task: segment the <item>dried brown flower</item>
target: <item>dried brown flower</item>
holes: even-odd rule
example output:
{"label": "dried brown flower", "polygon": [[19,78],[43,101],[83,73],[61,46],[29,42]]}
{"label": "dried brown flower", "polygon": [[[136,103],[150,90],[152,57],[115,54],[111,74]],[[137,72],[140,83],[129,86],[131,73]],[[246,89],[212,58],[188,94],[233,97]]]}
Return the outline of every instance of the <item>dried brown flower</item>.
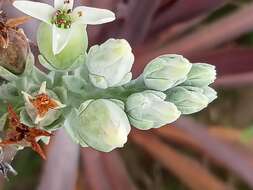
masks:
{"label": "dried brown flower", "polygon": [[46,94],[42,93],[44,94],[40,94],[35,97],[35,99],[30,99],[30,100],[33,105],[37,110],[38,114],[40,117],[44,117],[47,112],[51,109],[53,109],[59,106],[58,105],[58,104]]}
{"label": "dried brown flower", "polygon": [[44,159],[46,159],[46,157],[42,149],[38,143],[36,138],[38,137],[45,136],[50,137],[52,134],[44,130],[39,129],[34,127],[35,128],[30,128],[27,126],[21,123],[19,118],[18,116],[11,105],[9,105],[8,108],[8,126],[7,133],[5,138],[1,143],[0,141],[0,146],[6,146],[15,144],[24,146],[25,145],[29,145],[35,151]]}

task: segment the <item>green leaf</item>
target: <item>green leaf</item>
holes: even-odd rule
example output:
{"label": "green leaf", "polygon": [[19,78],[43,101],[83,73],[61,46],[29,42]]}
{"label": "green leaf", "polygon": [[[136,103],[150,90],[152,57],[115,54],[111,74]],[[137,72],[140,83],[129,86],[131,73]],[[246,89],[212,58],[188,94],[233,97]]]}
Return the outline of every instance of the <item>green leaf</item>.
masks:
{"label": "green leaf", "polygon": [[67,89],[61,86],[57,86],[59,87],[55,87],[54,90],[55,94],[56,94],[60,101],[61,102],[64,104],[67,102],[68,98],[68,94]]}
{"label": "green leaf", "polygon": [[9,81],[14,81],[18,79],[19,77],[16,75],[12,73],[6,69],[4,67],[0,66],[0,77],[1,77],[6,80]]}
{"label": "green leaf", "polygon": [[1,116],[3,117],[0,117],[0,131],[3,131],[6,124],[7,118],[8,118],[8,114],[7,113]]}
{"label": "green leaf", "polygon": [[26,76],[31,75],[32,72],[34,67],[34,62],[35,62],[33,54],[30,52],[29,53],[27,57],[25,69],[22,75],[22,76]]}
{"label": "green leaf", "polygon": [[41,83],[45,81],[47,82],[47,86],[50,87],[52,87],[54,78],[51,76],[53,76],[52,72],[50,75],[48,75],[41,71],[37,68],[34,68],[33,75],[34,82],[35,80],[40,86],[41,84]]}
{"label": "green leaf", "polygon": [[0,99],[9,103],[11,103],[15,105],[20,104],[22,101],[23,103],[23,98],[20,93],[18,89],[16,88],[14,84],[10,83],[6,83],[8,84],[2,84],[0,87]]}
{"label": "green leaf", "polygon": [[88,85],[86,81],[78,77],[74,76],[64,76],[63,79],[64,83],[68,89],[69,90],[72,92],[80,94],[85,94],[85,90]]}

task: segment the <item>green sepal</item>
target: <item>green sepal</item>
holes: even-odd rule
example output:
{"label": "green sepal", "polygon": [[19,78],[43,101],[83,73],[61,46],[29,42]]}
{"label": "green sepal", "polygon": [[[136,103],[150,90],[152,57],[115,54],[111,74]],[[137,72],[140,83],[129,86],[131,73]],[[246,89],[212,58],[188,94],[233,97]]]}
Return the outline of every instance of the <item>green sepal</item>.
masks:
{"label": "green sepal", "polygon": [[54,131],[62,127],[63,127],[65,118],[64,117],[62,114],[58,119],[51,124],[47,126],[44,126],[43,128],[48,131]]}
{"label": "green sepal", "polygon": [[0,66],[0,77],[1,77],[6,80],[9,81],[14,81],[18,79],[18,76],[12,73],[6,69],[4,67]]}
{"label": "green sepal", "polygon": [[86,58],[86,53],[81,55],[74,61],[74,62],[71,66],[65,69],[59,69],[54,67],[41,55],[38,56],[39,62],[46,68],[51,71],[66,72],[72,71],[79,67],[80,65],[85,64]]}
{"label": "green sepal", "polygon": [[35,125],[27,113],[25,109],[26,108],[23,108],[20,113],[20,119],[21,123],[22,123],[27,126],[31,128],[35,127]]}
{"label": "green sepal", "polygon": [[2,100],[6,102],[7,103],[12,103],[14,105],[19,105],[21,103],[22,105],[23,99],[20,92],[16,87],[15,85],[11,83],[6,83],[8,84],[2,84],[0,87],[0,100]]}
{"label": "green sepal", "polygon": [[55,94],[56,94],[60,102],[64,103],[62,104],[66,104],[66,103],[68,100],[68,92],[66,88],[62,86],[58,86],[53,89]]}
{"label": "green sepal", "polygon": [[7,119],[8,119],[8,114],[7,113],[3,115],[0,117],[0,131],[3,131],[5,127]]}
{"label": "green sepal", "polygon": [[88,90],[84,90],[87,88],[88,84],[86,81],[78,77],[74,76],[64,76],[63,79],[64,84],[65,84],[69,91],[70,90],[72,92],[79,94],[86,94],[84,93]]}
{"label": "green sepal", "polygon": [[52,87],[54,80],[54,72],[50,72],[50,74],[46,74],[38,69],[39,68],[34,68],[33,75],[32,75],[35,82],[39,85],[41,85],[42,82],[46,81],[47,83],[47,87]]}
{"label": "green sepal", "polygon": [[68,116],[66,118],[64,123],[64,127],[67,133],[71,138],[74,143],[79,144],[83,147],[88,147],[88,146],[81,136],[79,135],[78,130],[75,129],[81,126],[80,125],[80,124],[78,116],[79,111],[76,109],[72,109]]}
{"label": "green sepal", "polygon": [[28,54],[26,62],[25,70],[24,71],[21,75],[22,76],[26,76],[31,75],[34,67],[35,67],[34,63],[35,61],[34,56],[31,51],[28,53]]}

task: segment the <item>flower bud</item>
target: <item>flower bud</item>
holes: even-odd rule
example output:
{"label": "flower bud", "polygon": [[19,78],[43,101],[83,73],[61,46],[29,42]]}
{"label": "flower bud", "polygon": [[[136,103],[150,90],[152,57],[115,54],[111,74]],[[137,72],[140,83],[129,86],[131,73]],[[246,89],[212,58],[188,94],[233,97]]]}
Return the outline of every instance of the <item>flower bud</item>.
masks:
{"label": "flower bud", "polygon": [[191,114],[199,111],[207,107],[209,101],[208,97],[203,94],[204,92],[204,90],[200,88],[194,87],[189,87],[181,86],[179,87],[175,87],[166,91],[167,96],[166,100],[173,102],[182,113],[183,114]]}
{"label": "flower bud", "polygon": [[181,113],[173,103],[164,101],[166,97],[164,93],[156,91],[154,91],[149,90],[139,93],[137,93],[133,94],[127,98],[126,108],[129,119],[132,125],[137,128],[143,130],[147,130],[153,128],[158,128],[170,123],[171,123],[178,119]]}
{"label": "flower bud", "polygon": [[151,89],[162,91],[166,91],[166,90],[175,86],[185,81],[188,74],[191,68],[192,64],[186,59],[183,56],[179,55],[170,54],[166,55],[160,56],[159,57],[153,60],[145,67],[143,75],[144,81],[146,86]]}
{"label": "flower bud", "polygon": [[132,65],[134,61],[134,56],[131,48],[129,44],[126,40],[121,39],[115,40],[117,39],[110,39],[106,41],[106,42],[99,46],[98,45],[91,47],[91,48],[88,54],[87,61],[87,65],[89,73],[89,77],[93,85],[99,88],[105,89],[109,87],[114,87],[123,85],[130,81],[132,77],[131,71]]}
{"label": "flower bud", "polygon": [[64,70],[70,68],[81,55],[85,54],[88,44],[87,34],[85,28],[81,25],[74,25],[71,32],[70,39],[68,43],[64,49],[58,54],[54,55],[52,48],[52,30],[51,26],[45,23],[41,23],[38,30],[37,35],[37,41],[40,52],[44,59],[54,68],[60,70]]}
{"label": "flower bud", "polygon": [[99,99],[97,100],[89,100],[85,102],[80,106],[78,115],[79,125],[73,126],[74,130],[74,134],[79,137],[80,144],[84,144],[86,143],[91,147],[95,149],[100,151],[107,152],[111,151],[116,148],[121,147],[127,142],[127,137],[130,131],[130,125],[127,117],[121,107],[122,103],[118,106],[117,101],[112,101],[105,99]]}
{"label": "flower bud", "polygon": [[[10,28],[5,28],[6,39],[2,38],[1,39],[1,35],[4,33],[0,33],[0,66],[4,67],[5,68],[14,74],[21,74],[24,72],[27,58],[29,51],[29,44],[24,33],[20,30],[18,31],[14,29]],[[4,29],[4,27],[3,23],[0,23],[0,30]]]}
{"label": "flower bud", "polygon": [[196,63],[195,65],[194,63],[187,77],[187,80],[182,84],[186,86],[191,86],[202,87],[207,86],[214,82],[216,78],[216,73],[215,66],[209,64],[201,63]]}
{"label": "flower bud", "polygon": [[61,113],[60,109],[64,108],[66,106],[60,102],[56,99],[56,95],[51,91],[46,91],[46,84],[47,83],[43,82],[39,91],[39,92],[34,95],[33,96],[26,93],[27,92],[22,92],[24,96],[25,104],[26,111],[30,118],[33,122],[34,124],[38,124],[43,127],[51,124],[55,121],[60,117]]}

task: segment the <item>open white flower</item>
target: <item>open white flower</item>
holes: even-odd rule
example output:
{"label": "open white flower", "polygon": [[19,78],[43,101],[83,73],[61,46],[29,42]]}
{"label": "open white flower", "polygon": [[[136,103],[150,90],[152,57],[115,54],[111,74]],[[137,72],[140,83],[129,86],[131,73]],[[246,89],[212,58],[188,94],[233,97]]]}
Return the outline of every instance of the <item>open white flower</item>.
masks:
{"label": "open white flower", "polygon": [[84,6],[76,7],[73,11],[74,0],[54,0],[54,7],[47,4],[36,2],[21,0],[17,0],[12,4],[19,10],[52,26],[53,34],[53,52],[55,55],[60,53],[68,43],[71,35],[71,29],[74,24],[80,24],[85,25],[89,24],[93,25],[106,23],[115,20],[115,16],[114,13],[108,10],[104,9],[93,8]]}

